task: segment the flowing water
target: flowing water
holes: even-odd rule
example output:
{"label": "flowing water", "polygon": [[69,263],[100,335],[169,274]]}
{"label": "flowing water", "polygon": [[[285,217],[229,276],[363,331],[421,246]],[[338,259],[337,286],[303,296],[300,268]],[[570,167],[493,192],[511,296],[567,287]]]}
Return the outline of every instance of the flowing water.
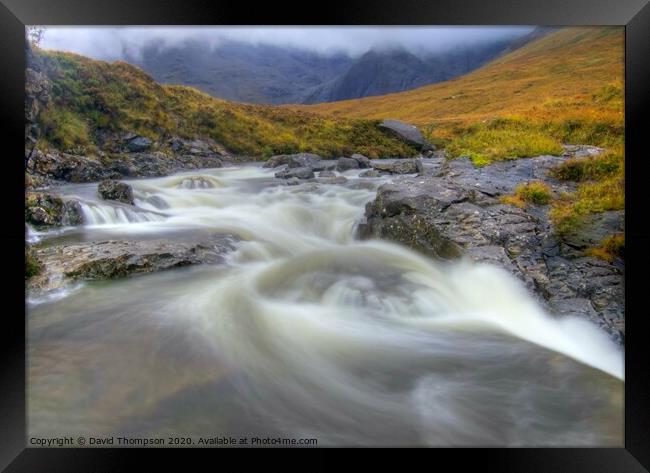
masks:
{"label": "flowing water", "polygon": [[191,436],[195,442],[202,436],[316,438],[319,445],[435,445],[621,446],[623,442],[623,357],[620,349],[588,321],[547,317],[515,279],[498,268],[466,262],[442,263],[388,242],[354,240],[355,226],[382,179],[358,179],[352,170],[347,185],[305,184],[286,187],[273,178],[273,171],[253,165],[185,173],[169,177],[133,181],[136,208],[97,200],[96,185],[71,185],[62,189],[64,195],[81,199],[88,226],[32,236],[43,244],[107,239],[186,238],[211,232],[233,234],[242,239],[224,264],[189,267],[119,280],[88,283],[61,292],[59,297],[30,300],[28,311],[28,434],[150,437]]}

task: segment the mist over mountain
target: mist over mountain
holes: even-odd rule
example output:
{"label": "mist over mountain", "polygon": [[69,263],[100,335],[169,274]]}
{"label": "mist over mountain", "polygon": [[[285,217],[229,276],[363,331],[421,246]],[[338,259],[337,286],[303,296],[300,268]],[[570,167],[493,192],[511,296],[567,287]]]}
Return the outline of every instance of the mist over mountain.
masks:
{"label": "mist over mountain", "polygon": [[216,97],[241,102],[267,104],[310,103],[328,102],[404,91],[424,85],[448,80],[471,71],[509,49],[515,39],[496,39],[480,45],[460,46],[441,52],[424,52],[417,54],[402,47],[390,48],[374,48],[357,57],[341,52],[327,54],[298,48],[228,41],[209,49],[200,41],[190,40],[169,46],[164,46],[150,43],[135,55],[125,54],[125,60],[135,64],[161,82],[195,87]]}

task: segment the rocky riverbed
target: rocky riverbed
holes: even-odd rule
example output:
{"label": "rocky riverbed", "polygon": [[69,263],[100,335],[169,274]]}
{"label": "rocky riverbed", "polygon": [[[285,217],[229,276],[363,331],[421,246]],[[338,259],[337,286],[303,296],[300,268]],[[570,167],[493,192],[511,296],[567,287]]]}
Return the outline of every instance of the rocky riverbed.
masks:
{"label": "rocky riverbed", "polygon": [[[371,160],[358,154],[336,160],[325,160],[311,153],[274,156],[263,165],[272,169],[278,184],[295,186],[306,183],[375,189],[377,178],[390,179],[377,189],[376,197],[367,204],[364,218],[358,224],[357,236],[362,239],[376,238],[394,241],[438,259],[451,260],[464,257],[497,265],[519,278],[546,309],[554,314],[584,317],[598,324],[620,343],[624,343],[624,262],[618,259],[611,262],[584,254],[585,250],[598,244],[605,236],[623,232],[624,216],[622,211],[595,214],[578,231],[558,237],[548,218],[548,206],[530,205],[522,208],[502,203],[501,197],[512,193],[517,185],[530,181],[543,181],[557,194],[575,190],[575,184],[549,178],[549,171],[567,157],[545,156],[500,162],[477,169],[468,158],[448,160],[441,154],[419,159]],[[223,253],[232,249],[232,235],[212,235],[203,241],[175,242],[162,239],[141,241],[111,240],[39,248],[32,254],[44,264],[44,271],[28,283],[36,291],[50,290],[72,280],[110,278],[192,264],[218,262]],[[88,223],[80,202],[73,198],[63,199],[51,190],[27,193],[26,221],[39,229]],[[98,185],[98,196],[114,201],[114,211],[136,222],[150,215],[133,205],[133,194],[129,185],[106,179]],[[594,154],[602,150],[591,147],[567,147],[567,156]],[[185,187],[213,187],[212,183],[203,178],[182,182]],[[147,204],[161,205],[153,196],[148,198]],[[349,180],[345,172],[356,172],[357,179]]]}
{"label": "rocky riverbed", "polygon": [[[551,156],[541,156],[532,158],[501,162],[477,169],[467,157],[448,161],[443,158],[425,160],[425,170],[418,175],[398,177],[378,189],[377,197],[367,205],[364,220],[359,227],[359,237],[364,238],[380,238],[399,242],[428,255],[451,260],[465,255],[475,261],[496,264],[518,277],[547,309],[557,314],[585,317],[597,323],[620,342],[624,342],[624,264],[622,260],[607,261],[585,255],[585,250],[598,244],[604,236],[623,231],[624,215],[621,210],[594,215],[578,230],[561,238],[556,235],[547,215],[548,207],[531,205],[524,208],[503,204],[499,197],[510,194],[518,184],[533,180],[546,182],[555,194],[574,190],[573,185],[550,178],[549,170],[566,158]],[[572,147],[567,150],[572,155],[598,151],[585,147]]]}

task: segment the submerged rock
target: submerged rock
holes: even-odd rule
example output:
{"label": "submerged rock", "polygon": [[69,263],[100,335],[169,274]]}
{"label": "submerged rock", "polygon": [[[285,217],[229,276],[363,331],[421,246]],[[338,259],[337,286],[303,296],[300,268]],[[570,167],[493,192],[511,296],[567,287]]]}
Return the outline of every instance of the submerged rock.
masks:
{"label": "submerged rock", "polygon": [[130,185],[114,180],[104,180],[98,184],[98,193],[101,198],[105,200],[112,200],[121,202],[132,205],[134,202],[133,191]]}
{"label": "submerged rock", "polygon": [[593,215],[585,226],[565,240],[555,234],[546,212],[533,205],[524,209],[500,203],[500,196],[512,193],[516,185],[531,179],[544,180],[556,192],[571,190],[572,183],[558,182],[547,176],[548,170],[562,158],[542,156],[535,158],[497,163],[477,169],[466,159],[457,159],[415,176],[400,176],[379,187],[375,200],[367,204],[364,221],[359,224],[358,233],[361,238],[383,238],[398,242],[431,256],[444,259],[463,257],[500,266],[518,278],[550,313],[583,316],[595,321],[620,342],[624,336],[624,269],[621,261],[609,262],[585,255],[584,249],[598,242],[605,235],[622,230],[623,212],[609,212]]}
{"label": "submerged rock", "polygon": [[359,174],[359,177],[368,178],[372,178],[379,177],[382,175],[381,174],[378,170],[374,169],[370,169],[365,171],[364,171]]}

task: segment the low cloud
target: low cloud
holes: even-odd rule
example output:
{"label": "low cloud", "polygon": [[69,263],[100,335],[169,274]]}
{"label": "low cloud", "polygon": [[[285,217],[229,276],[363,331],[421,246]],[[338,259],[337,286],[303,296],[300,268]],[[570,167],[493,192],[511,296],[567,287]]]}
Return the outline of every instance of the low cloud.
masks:
{"label": "low cloud", "polygon": [[302,49],[324,54],[343,53],[353,56],[362,54],[373,48],[400,47],[419,54],[440,52],[459,46],[469,46],[497,40],[514,38],[532,31],[532,27],[337,27],[58,27],[47,27],[41,46],[47,49],[70,51],[99,59],[112,60],[139,56],[143,48],[153,43],[164,47],[178,45],[186,41],[195,40],[203,42],[211,48],[217,47],[225,41],[234,41],[257,45],[269,45]]}

